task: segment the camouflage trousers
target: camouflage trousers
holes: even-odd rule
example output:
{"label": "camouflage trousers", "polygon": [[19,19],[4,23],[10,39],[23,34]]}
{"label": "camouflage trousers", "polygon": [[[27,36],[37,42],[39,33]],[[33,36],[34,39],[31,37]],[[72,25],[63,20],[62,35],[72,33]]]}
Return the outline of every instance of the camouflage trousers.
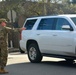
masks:
{"label": "camouflage trousers", "polygon": [[4,67],[5,67],[7,63],[7,59],[8,55],[7,46],[4,46],[0,47],[0,69],[4,69]]}

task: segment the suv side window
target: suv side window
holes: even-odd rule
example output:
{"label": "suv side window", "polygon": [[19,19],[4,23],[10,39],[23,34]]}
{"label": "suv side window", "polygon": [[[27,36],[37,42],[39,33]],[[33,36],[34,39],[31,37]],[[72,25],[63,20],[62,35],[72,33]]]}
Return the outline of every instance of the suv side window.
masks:
{"label": "suv side window", "polygon": [[58,18],[56,26],[56,30],[62,30],[62,26],[65,25],[69,25],[70,27],[70,24],[66,19],[62,18]]}
{"label": "suv side window", "polygon": [[46,19],[41,19],[41,20],[37,29],[38,30],[52,30],[53,28],[53,26],[54,18],[44,18]]}
{"label": "suv side window", "polygon": [[24,28],[25,26],[26,30],[31,30],[35,23],[37,19],[33,19],[31,20],[27,20],[27,23],[26,21]]}

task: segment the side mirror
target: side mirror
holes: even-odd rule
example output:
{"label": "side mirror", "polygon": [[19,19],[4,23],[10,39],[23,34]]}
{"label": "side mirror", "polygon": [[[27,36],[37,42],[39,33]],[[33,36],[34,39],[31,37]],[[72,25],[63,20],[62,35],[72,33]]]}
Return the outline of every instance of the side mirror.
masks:
{"label": "side mirror", "polygon": [[62,30],[68,30],[73,31],[73,28],[68,25],[63,25],[62,28]]}

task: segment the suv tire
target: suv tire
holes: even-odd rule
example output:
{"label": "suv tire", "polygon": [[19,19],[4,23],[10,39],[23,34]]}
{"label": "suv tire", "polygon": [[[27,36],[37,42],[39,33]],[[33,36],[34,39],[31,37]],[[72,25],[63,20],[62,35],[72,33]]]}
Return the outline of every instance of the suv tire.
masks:
{"label": "suv tire", "polygon": [[74,59],[66,59],[66,62],[70,63],[74,63],[75,62]]}
{"label": "suv tire", "polygon": [[28,48],[28,52],[27,50],[28,54],[28,56],[29,60],[33,63],[37,63],[41,62],[42,58],[42,56],[38,47],[36,43],[32,43],[34,44],[30,44]]}

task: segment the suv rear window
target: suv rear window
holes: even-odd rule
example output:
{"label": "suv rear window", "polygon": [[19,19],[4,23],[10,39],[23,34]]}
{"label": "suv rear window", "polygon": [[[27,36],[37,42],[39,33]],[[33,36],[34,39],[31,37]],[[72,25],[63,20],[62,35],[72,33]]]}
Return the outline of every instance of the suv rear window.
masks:
{"label": "suv rear window", "polygon": [[34,20],[27,20],[27,21],[24,26],[26,29],[27,30],[31,30],[35,23],[37,19],[32,19]]}

